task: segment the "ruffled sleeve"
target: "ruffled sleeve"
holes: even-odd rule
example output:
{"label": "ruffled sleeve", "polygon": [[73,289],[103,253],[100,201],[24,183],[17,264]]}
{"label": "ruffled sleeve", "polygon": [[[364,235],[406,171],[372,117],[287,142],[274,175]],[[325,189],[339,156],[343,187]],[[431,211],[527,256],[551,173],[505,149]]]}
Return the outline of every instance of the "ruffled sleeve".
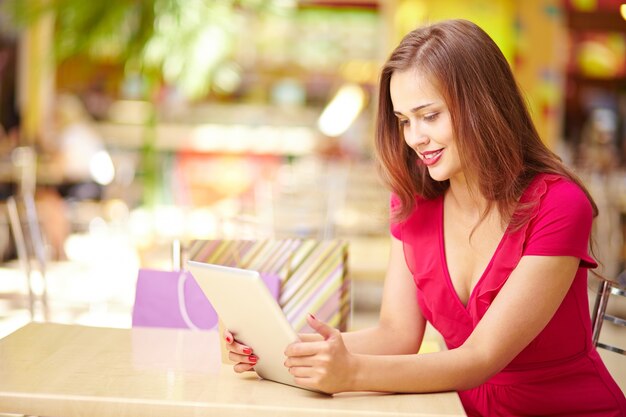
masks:
{"label": "ruffled sleeve", "polygon": [[399,198],[396,194],[392,193],[390,200],[390,232],[396,239],[401,240],[402,232],[402,223],[398,222],[394,222],[393,218],[395,213],[400,209],[401,202]]}
{"label": "ruffled sleeve", "polygon": [[597,267],[597,263],[590,256],[588,252],[589,242],[593,219],[593,210],[590,202],[584,192],[574,183],[565,179],[562,179],[553,183],[548,192],[543,196],[536,217],[530,222],[522,255],[557,256],[573,256],[581,259],[581,267],[592,268]]}

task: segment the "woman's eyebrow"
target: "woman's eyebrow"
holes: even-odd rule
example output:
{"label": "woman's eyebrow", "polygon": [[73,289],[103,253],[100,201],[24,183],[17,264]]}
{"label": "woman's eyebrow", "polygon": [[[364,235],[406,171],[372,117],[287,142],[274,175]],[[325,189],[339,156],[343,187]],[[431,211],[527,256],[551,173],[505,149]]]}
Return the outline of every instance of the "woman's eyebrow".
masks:
{"label": "woman's eyebrow", "polygon": [[[430,106],[436,104],[433,102],[429,103],[428,103],[420,105],[411,109],[410,110],[411,113],[415,113],[422,109]],[[395,111],[394,110],[394,114],[397,116],[401,116],[403,115],[401,112]]]}

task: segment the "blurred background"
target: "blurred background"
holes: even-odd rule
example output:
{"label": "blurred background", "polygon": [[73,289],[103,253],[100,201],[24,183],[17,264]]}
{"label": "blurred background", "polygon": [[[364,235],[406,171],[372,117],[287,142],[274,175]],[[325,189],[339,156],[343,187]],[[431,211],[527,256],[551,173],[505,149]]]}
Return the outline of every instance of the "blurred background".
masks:
{"label": "blurred background", "polygon": [[[384,60],[405,33],[422,24],[448,18],[467,18],[482,26],[496,41],[508,59],[526,96],[544,141],[584,178],[602,211],[596,225],[596,251],[604,276],[615,277],[624,268],[626,224],[626,35],[625,6],[615,0],[191,0],[0,0],[0,333],[8,333],[30,319],[24,275],[34,273],[20,259],[10,221],[10,195],[32,196],[44,249],[31,282],[34,293],[48,292],[49,317],[53,321],[128,327],[138,268],[173,269],[172,242],[184,246],[194,239],[337,238],[349,241],[349,269],[353,287],[354,328],[377,311],[388,252],[388,193],[378,179],[373,154],[373,134],[378,72]],[[35,304],[34,319],[43,319]]]}

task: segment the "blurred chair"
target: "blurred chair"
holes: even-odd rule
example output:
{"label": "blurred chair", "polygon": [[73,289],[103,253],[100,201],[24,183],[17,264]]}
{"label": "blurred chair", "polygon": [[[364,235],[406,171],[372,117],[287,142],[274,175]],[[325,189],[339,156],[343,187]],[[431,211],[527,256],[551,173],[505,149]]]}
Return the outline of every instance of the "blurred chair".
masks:
{"label": "blurred chair", "polygon": [[16,147],[11,154],[11,159],[13,167],[13,175],[18,186],[18,194],[23,195],[34,195],[36,187],[37,174],[36,173],[37,169],[36,160],[37,158],[35,150],[31,147]]}
{"label": "blurred chair", "polygon": [[31,319],[35,319],[35,309],[37,302],[37,297],[33,284],[37,271],[42,282],[41,289],[41,301],[44,319],[47,320],[49,316],[47,295],[45,247],[33,196],[36,188],[36,151],[31,147],[17,147],[12,151],[11,156],[14,177],[18,188],[17,194],[8,198],[6,204],[10,226],[20,268],[25,276],[28,294],[28,306]]}
{"label": "blurred chair", "polygon": [[[626,355],[626,351],[624,347],[620,347],[600,341],[600,336],[603,326],[605,320],[614,325],[622,328],[626,326],[626,319],[608,313],[607,308],[610,300],[623,302],[626,298],[626,288],[623,283],[626,278],[626,270],[620,274],[617,281],[602,279],[600,283],[592,312],[592,340],[595,346],[601,348],[624,355]],[[621,314],[615,307],[616,314]],[[626,336],[626,331],[621,330]],[[620,340],[626,340],[624,336]]]}
{"label": "blurred chair", "polygon": [[34,278],[37,272],[41,280],[41,301],[44,319],[48,320],[49,316],[46,275],[46,258],[44,241],[40,227],[34,197],[29,193],[12,196],[7,199],[7,209],[12,232],[20,266],[25,276],[28,290],[29,302],[29,308],[31,319],[35,316],[36,295],[33,285]]}

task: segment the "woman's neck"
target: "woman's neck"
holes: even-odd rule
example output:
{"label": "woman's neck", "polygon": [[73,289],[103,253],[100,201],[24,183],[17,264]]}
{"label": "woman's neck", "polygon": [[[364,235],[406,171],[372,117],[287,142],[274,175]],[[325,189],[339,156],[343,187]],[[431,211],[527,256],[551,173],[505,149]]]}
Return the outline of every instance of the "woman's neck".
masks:
{"label": "woman's neck", "polygon": [[461,181],[455,180],[450,180],[450,186],[446,192],[444,202],[446,209],[450,211],[457,220],[465,224],[469,229],[474,230],[482,224],[485,224],[498,229],[503,234],[506,228],[506,224],[503,224],[501,215],[496,204],[492,204],[485,198],[476,185],[470,186],[468,181],[462,178]]}
{"label": "woman's neck", "polygon": [[470,183],[465,176],[459,176],[450,180],[450,186],[447,192],[447,197],[452,200],[450,202],[469,215],[479,217],[488,206],[488,201],[480,192],[480,191],[476,185]]}

